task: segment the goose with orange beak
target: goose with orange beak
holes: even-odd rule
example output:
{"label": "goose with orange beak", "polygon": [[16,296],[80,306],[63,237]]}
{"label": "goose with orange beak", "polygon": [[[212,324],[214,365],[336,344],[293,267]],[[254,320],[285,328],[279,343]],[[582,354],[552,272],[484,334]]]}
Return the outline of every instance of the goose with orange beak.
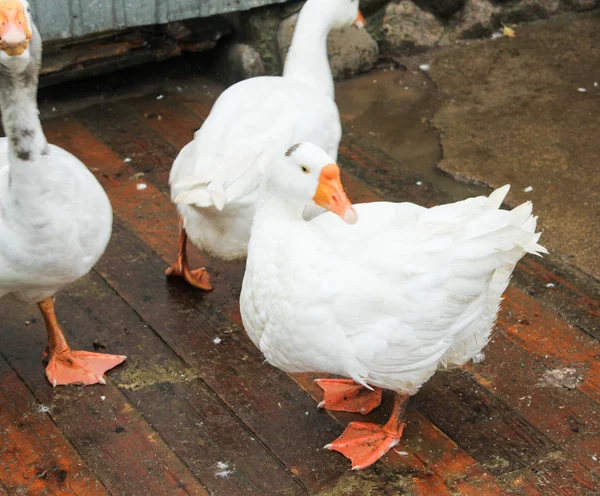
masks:
{"label": "goose with orange beak", "polygon": [[[256,77],[235,84],[221,94],[203,125],[196,133],[193,141],[183,148],[174,163],[169,178],[172,200],[177,206],[181,219],[178,253],[174,262],[166,273],[169,277],[182,277],[195,288],[212,290],[209,273],[203,268],[192,270],[188,267],[187,239],[207,254],[223,260],[243,259],[246,255],[258,189],[266,167],[279,153],[283,154],[291,142],[309,141],[323,147],[335,160],[341,135],[341,124],[338,110],[334,100],[334,84],[327,52],[327,38],[330,30],[349,26],[364,27],[365,21],[359,10],[359,0],[307,0],[299,13],[291,45],[288,52],[282,77]],[[306,216],[321,212],[316,208]]]}
{"label": "goose with orange beak", "polygon": [[18,56],[23,54],[28,47],[32,37],[30,9],[28,3],[20,0],[0,0],[0,50],[9,56]]}
{"label": "goose with orange beak", "polygon": [[112,226],[112,209],[103,189],[86,167],[74,156],[62,149],[47,143],[40,121],[36,98],[42,48],[40,36],[32,20],[26,0],[0,0],[0,107],[6,138],[0,138],[0,298],[11,295],[22,301],[38,304],[46,325],[48,340],[44,355],[48,360],[46,375],[51,385],[105,383],[104,373],[124,360],[124,356],[71,350],[55,315],[54,294],[88,273],[103,253],[110,238]]}
{"label": "goose with orange beak", "polygon": [[[240,301],[242,320],[249,336],[270,364],[290,373],[311,372],[334,374],[344,378],[317,380],[325,395],[318,407],[366,414],[381,403],[381,389],[393,390],[395,398],[391,416],[383,426],[352,421],[341,436],[324,448],[339,451],[351,460],[353,469],[363,469],[375,462],[400,441],[405,424],[406,401],[439,369],[463,365],[483,349],[490,335],[505,287],[518,260],[527,253],[539,254],[547,251],[537,243],[536,222],[529,202],[509,211],[499,209],[509,186],[498,189],[488,197],[479,197],[428,209],[414,204],[380,202],[353,206],[344,191],[337,166],[326,152],[309,142],[290,147],[267,171],[258,197]],[[330,211],[308,221],[303,218],[304,207],[315,204]]]}

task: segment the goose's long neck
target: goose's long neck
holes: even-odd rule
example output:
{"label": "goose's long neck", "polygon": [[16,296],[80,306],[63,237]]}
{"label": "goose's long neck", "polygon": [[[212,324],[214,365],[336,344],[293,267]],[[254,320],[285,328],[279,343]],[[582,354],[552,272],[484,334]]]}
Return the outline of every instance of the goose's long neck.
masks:
{"label": "goose's long neck", "polygon": [[276,192],[268,177],[261,186],[256,204],[256,214],[253,222],[251,243],[255,240],[260,246],[273,245],[277,245],[290,241],[290,237],[284,233],[299,232],[304,230],[307,225],[302,216],[303,208],[289,202]]}
{"label": "goose's long neck", "polygon": [[37,103],[37,67],[30,67],[21,73],[17,69],[10,71],[3,66],[0,70],[0,107],[2,114],[2,123],[8,140],[11,183],[13,179],[20,177],[23,170],[36,163],[41,156],[47,154],[48,146],[41,125]]}
{"label": "goose's long neck", "polygon": [[332,25],[327,12],[322,12],[322,3],[309,0],[299,15],[290,48],[288,52],[282,76],[309,84],[334,99],[334,87],[333,78],[327,54],[327,37]]}

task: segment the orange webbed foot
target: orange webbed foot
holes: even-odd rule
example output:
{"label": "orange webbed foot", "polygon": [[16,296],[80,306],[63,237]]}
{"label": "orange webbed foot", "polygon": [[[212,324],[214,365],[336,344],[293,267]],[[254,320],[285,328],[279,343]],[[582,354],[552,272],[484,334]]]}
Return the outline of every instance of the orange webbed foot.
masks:
{"label": "orange webbed foot", "polygon": [[380,426],[375,424],[360,422],[353,422],[348,425],[343,434],[334,441],[323,448],[338,451],[351,460],[352,466],[352,470],[359,470],[368,467],[374,463],[385,454],[400,441],[404,425],[402,423],[397,430],[388,431],[385,426]]}
{"label": "orange webbed foot", "polygon": [[325,449],[336,450],[351,460],[353,470],[363,469],[373,464],[400,441],[405,424],[405,417],[408,400],[408,396],[395,393],[394,405],[391,416],[385,425],[381,426],[375,424],[360,422],[354,422],[350,423],[340,437],[331,443],[325,446]]}
{"label": "orange webbed foot", "polygon": [[68,349],[62,352],[50,354],[50,359],[46,371],[46,375],[49,381],[53,386],[73,384],[88,385],[99,383],[106,384],[104,377],[104,373],[123,362],[126,358],[125,356],[104,354],[82,351],[72,351]]}
{"label": "orange webbed foot", "polygon": [[187,254],[187,233],[183,225],[183,221],[181,219],[179,239],[179,250],[177,258],[170,268],[166,270],[165,275],[168,277],[183,277],[187,283],[194,287],[202,290],[209,291],[213,289],[210,280],[210,276],[204,267],[202,268],[194,270],[189,270]]}
{"label": "orange webbed foot", "polygon": [[166,270],[165,275],[168,277],[183,277],[187,283],[196,288],[208,291],[213,290],[210,280],[210,274],[203,268],[192,270],[187,269],[181,261],[177,259],[171,267]]}
{"label": "orange webbed foot", "polygon": [[352,380],[346,379],[316,379],[315,381],[324,391],[324,399],[318,404],[319,408],[325,408],[329,410],[342,411],[358,413],[365,415],[380,405],[382,398],[382,388],[376,388],[370,390]]}

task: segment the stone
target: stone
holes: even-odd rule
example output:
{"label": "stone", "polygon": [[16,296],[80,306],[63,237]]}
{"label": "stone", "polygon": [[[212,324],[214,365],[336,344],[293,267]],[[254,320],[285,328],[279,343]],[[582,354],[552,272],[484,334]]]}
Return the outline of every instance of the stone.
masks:
{"label": "stone", "polygon": [[580,11],[589,10],[594,8],[600,6],[600,2],[597,0],[563,0],[563,3],[566,8],[570,10]]}
{"label": "stone", "polygon": [[414,0],[415,3],[421,8],[444,18],[449,18],[463,7],[466,1],[467,0]]}
{"label": "stone", "polygon": [[491,35],[495,28],[499,27],[499,21],[494,18],[495,14],[499,11],[499,8],[494,6],[487,0],[467,0],[464,8],[459,17],[459,21],[455,28],[462,38],[471,38],[486,37]]}
{"label": "stone", "polygon": [[[351,27],[332,30],[328,38],[327,49],[332,73],[335,78],[346,77],[370,70],[377,61],[379,53],[378,44],[366,30],[362,30]],[[290,46],[298,15],[296,14],[281,22],[277,35],[280,58],[284,61]]]}
{"label": "stone", "polygon": [[384,35],[382,30],[383,22],[385,14],[385,5],[384,7],[372,12],[365,14],[366,21],[367,23],[366,28],[369,33],[380,45]]}
{"label": "stone", "polygon": [[403,0],[399,3],[391,3],[387,6],[383,23],[382,30],[384,34],[384,44],[389,48],[431,47],[437,44],[444,33],[444,26],[434,15],[421,9],[409,0]]}
{"label": "stone", "polygon": [[558,12],[561,5],[559,0],[523,0],[516,4],[503,6],[497,16],[498,20],[504,23],[515,23],[530,22],[539,19],[545,19]]}
{"label": "stone", "polygon": [[254,48],[261,56],[265,70],[266,75],[281,75],[282,64],[278,54],[277,47],[276,33],[281,20],[281,16],[280,9],[276,6],[268,6],[255,9],[242,13],[241,31],[242,39]]}
{"label": "stone", "polygon": [[369,14],[383,7],[389,0],[360,0],[360,10],[364,15]]}
{"label": "stone", "polygon": [[218,55],[216,69],[217,74],[221,80],[225,85],[229,86],[245,79],[265,75],[265,69],[260,54],[252,47],[246,44],[236,43],[222,49]]}

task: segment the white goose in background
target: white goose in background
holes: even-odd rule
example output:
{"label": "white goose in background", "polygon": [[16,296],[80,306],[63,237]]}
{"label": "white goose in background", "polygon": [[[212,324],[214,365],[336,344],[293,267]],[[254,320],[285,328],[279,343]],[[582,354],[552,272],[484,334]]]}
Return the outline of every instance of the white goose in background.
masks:
{"label": "white goose in background", "polygon": [[[414,204],[380,202],[351,206],[341,185],[339,168],[324,150],[307,142],[291,148],[267,170],[259,194],[240,301],[242,319],[249,336],[271,364],[287,372],[321,372],[344,376],[352,379],[320,379],[319,384],[325,391],[324,408],[366,413],[381,402],[381,387],[396,392],[393,414],[384,426],[353,421],[339,438],[327,446],[349,457],[355,470],[373,463],[400,441],[408,396],[414,395],[439,367],[455,367],[466,363],[487,344],[504,291],[517,262],[526,253],[547,253],[537,242],[540,235],[535,233],[536,221],[529,201],[510,211],[498,209],[510,187],[499,188],[488,197],[479,197],[428,209]],[[331,211],[306,222],[302,214],[306,205],[314,203]]]}
{"label": "white goose in background", "polygon": [[4,130],[7,137],[0,139],[0,297],[11,294],[26,302],[38,303],[47,328],[48,342],[45,354],[49,359],[45,374],[52,385],[105,383],[104,372],[122,362],[126,357],[70,350],[55,316],[53,298],[57,291],[88,273],[103,253],[110,238],[112,226],[112,209],[104,190],[84,165],[74,156],[62,149],[47,143],[40,122],[36,99],[42,48],[40,36],[32,21],[27,2],[23,0],[0,0],[0,105]]}
{"label": "white goose in background", "polygon": [[291,143],[310,140],[325,149],[332,157],[336,157],[341,134],[339,113],[334,101],[333,79],[327,55],[327,35],[332,28],[354,25],[362,27],[365,21],[358,9],[358,0],[307,0],[300,13],[282,77],[259,77],[239,82],[222,93],[214,105],[207,119],[195,135],[194,140],[184,147],[175,161],[170,174],[171,198],[176,203],[182,221],[177,259],[165,274],[172,276],[182,276],[194,287],[211,290],[210,278],[205,269],[189,270],[186,253],[187,237],[200,249],[211,255],[224,260],[240,259],[246,256],[257,191],[266,166]]}

